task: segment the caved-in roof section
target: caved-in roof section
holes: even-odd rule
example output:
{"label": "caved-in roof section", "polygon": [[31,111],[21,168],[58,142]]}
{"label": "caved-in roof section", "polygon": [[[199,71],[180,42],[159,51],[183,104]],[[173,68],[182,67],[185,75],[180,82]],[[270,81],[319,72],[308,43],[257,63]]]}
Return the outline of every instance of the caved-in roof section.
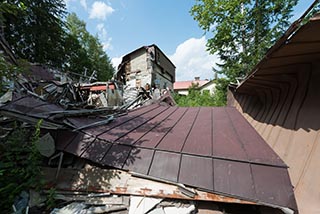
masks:
{"label": "caved-in roof section", "polygon": [[[174,107],[157,103],[131,111],[107,124],[92,128],[84,129],[79,132],[73,132],[64,130],[53,132],[57,149],[67,152],[92,161],[103,166],[108,166],[131,171],[164,180],[180,183],[203,190],[250,201],[290,208],[296,210],[293,192],[286,165],[266,143],[254,129],[236,109],[231,107]],[[43,105],[41,101],[29,98],[22,99],[2,107],[2,110],[13,110],[20,111],[26,114],[30,111],[20,107],[22,103],[31,104],[35,109]],[[83,126],[83,118],[65,119],[76,128]],[[38,113],[38,115],[46,115],[47,119],[51,118],[50,114]],[[94,118],[89,120],[94,123]],[[97,122],[102,120],[98,117]]]}

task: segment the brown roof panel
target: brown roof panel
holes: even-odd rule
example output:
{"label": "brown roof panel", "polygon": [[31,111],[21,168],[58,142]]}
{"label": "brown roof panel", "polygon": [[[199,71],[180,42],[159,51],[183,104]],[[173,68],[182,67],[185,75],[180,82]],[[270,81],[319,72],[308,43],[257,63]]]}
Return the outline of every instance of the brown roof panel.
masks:
{"label": "brown roof panel", "polygon": [[63,150],[71,143],[73,139],[77,137],[79,133],[75,132],[73,132],[65,130],[57,130],[56,132],[55,130],[54,137],[56,143],[56,148],[59,150]]}
{"label": "brown roof panel", "polygon": [[153,110],[159,106],[151,105],[150,105],[148,106],[142,107],[135,110],[131,111],[129,115],[125,116],[119,117],[115,120],[110,122],[109,124],[91,128],[86,129],[86,132],[90,133],[94,135],[100,135],[114,128],[131,120],[148,112]]}
{"label": "brown roof panel", "polygon": [[[158,115],[165,111],[168,107],[163,106],[159,106],[159,107],[140,116],[137,116],[134,120],[132,119],[125,122],[127,123],[122,123],[122,124],[111,129],[104,133],[99,136],[101,138],[106,139],[111,142],[115,142],[116,141],[120,138],[126,135],[127,137],[128,133],[130,133],[134,132],[137,128],[143,125],[150,120],[154,118]],[[134,138],[130,141],[135,142],[135,138]]]}
{"label": "brown roof panel", "polygon": [[127,134],[123,136],[118,139],[117,140],[118,143],[127,144],[133,144],[135,143],[141,138],[152,130],[160,125],[162,121],[163,121],[170,116],[173,112],[177,110],[177,107],[173,107],[175,108],[171,108],[166,111],[162,112],[155,117],[151,119],[142,125]]}
{"label": "brown roof panel", "polygon": [[[80,132],[54,131],[56,147],[60,150],[74,154],[92,161],[98,164],[105,165],[122,169],[127,169],[160,179],[181,183],[208,191],[254,201],[296,209],[292,187],[286,167],[281,160],[235,108],[202,108],[198,107],[192,108],[170,107],[156,103],[136,110],[114,119],[111,123],[88,129],[81,130],[85,133]],[[22,98],[18,103],[31,103],[35,106],[44,104],[43,102],[33,98],[24,102]],[[11,106],[16,111],[14,101]],[[19,112],[25,108],[18,108]]]}
{"label": "brown roof panel", "polygon": [[244,148],[240,141],[239,137],[227,113],[226,108],[214,108],[213,111],[212,126],[213,124],[213,133],[212,152],[214,157],[219,157],[233,159],[249,161],[248,157]]}
{"label": "brown roof panel", "polygon": [[122,167],[126,161],[131,151],[132,147],[130,146],[125,145],[113,144],[101,161],[99,163],[103,164],[101,165],[106,165],[118,168],[122,168]]}
{"label": "brown roof panel", "polygon": [[82,158],[85,158],[97,163],[100,163],[110,148],[111,148],[112,144],[105,141],[104,140],[96,139],[95,141],[90,144],[87,148],[81,155]]}
{"label": "brown roof panel", "polygon": [[88,146],[96,139],[90,135],[89,135],[82,133],[78,133],[78,135],[65,147],[64,151],[71,153],[75,155],[80,156],[86,149],[87,151]]}
{"label": "brown roof panel", "polygon": [[[175,125],[170,131],[161,141],[157,148],[160,149],[179,152],[181,151],[189,134],[191,129],[192,129],[193,125],[198,113],[200,108],[189,108],[183,116],[179,119]],[[172,118],[172,120],[176,119],[178,118]]]}
{"label": "brown roof panel", "polygon": [[212,119],[212,108],[206,107],[202,108],[201,107],[192,128],[185,142],[182,152],[187,153],[201,155],[211,156],[212,154],[212,135],[213,129],[212,131],[213,126]]}
{"label": "brown roof panel", "polygon": [[187,108],[178,108],[178,109],[174,111],[174,113],[170,115],[170,117],[165,120],[164,120],[156,127],[149,132],[147,133],[134,144],[137,146],[139,146],[151,148],[155,148],[170,131],[184,114],[187,110]]}
{"label": "brown roof panel", "polygon": [[229,115],[232,122],[233,126],[237,133],[239,138],[239,142],[245,150],[247,155],[251,162],[259,163],[264,164],[268,164],[286,167],[285,163],[279,157],[263,139],[247,121],[239,112],[231,108],[226,108],[226,110]]}

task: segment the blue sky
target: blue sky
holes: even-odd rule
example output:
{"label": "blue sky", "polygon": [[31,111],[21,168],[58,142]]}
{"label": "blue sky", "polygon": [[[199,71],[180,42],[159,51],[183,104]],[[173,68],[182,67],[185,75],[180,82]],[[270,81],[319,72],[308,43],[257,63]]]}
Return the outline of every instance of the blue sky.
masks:
{"label": "blue sky", "polygon": [[[207,39],[203,32],[198,26],[196,21],[194,21],[189,12],[195,1],[193,0],[65,0],[68,12],[75,12],[79,18],[87,23],[87,30],[94,35],[97,35],[104,46],[104,49],[116,66],[121,60],[122,56],[144,45],[156,44],[173,62],[176,66],[176,77],[177,81],[186,80],[190,80],[199,75],[201,79],[212,79],[214,75],[211,69],[218,60],[217,56],[207,54],[205,44]],[[312,4],[313,0],[299,0],[298,4],[295,8],[293,20],[299,18],[306,9]]]}

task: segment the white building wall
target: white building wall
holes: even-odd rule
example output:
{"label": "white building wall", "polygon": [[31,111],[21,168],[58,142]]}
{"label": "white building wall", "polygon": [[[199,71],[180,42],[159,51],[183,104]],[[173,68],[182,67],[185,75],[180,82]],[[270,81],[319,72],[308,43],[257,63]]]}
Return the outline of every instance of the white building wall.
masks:
{"label": "white building wall", "polygon": [[207,84],[201,88],[201,92],[205,90],[208,90],[212,96],[215,92],[216,84],[217,83],[214,83],[213,81]]}

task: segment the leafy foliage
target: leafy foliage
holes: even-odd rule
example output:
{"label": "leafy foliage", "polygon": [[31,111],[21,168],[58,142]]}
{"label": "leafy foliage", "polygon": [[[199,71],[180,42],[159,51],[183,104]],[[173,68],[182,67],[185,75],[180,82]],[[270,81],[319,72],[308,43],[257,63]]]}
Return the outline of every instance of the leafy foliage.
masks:
{"label": "leafy foliage", "polygon": [[[189,107],[210,106],[222,106],[226,105],[226,92],[227,82],[224,84],[226,88],[219,88],[215,90],[215,94],[211,95],[209,91],[205,90],[201,92],[197,84],[193,84],[188,90],[188,95],[186,96],[184,95],[174,94],[174,98],[178,106]],[[222,83],[223,79],[219,80],[216,80]],[[223,85],[219,83],[218,85]]]}
{"label": "leafy foliage", "polygon": [[42,185],[40,164],[41,162],[41,156],[36,147],[36,143],[39,139],[41,120],[35,128],[34,134],[30,135],[30,131],[24,128],[15,127],[14,131],[0,144],[0,206],[3,213],[10,213],[13,202],[15,197],[20,194],[21,191],[31,189],[29,188],[39,189]]}
{"label": "leafy foliage", "polygon": [[[70,57],[71,60],[69,64],[75,67],[70,66],[70,68],[73,68],[73,72],[79,73],[80,70],[82,73],[87,72],[87,75],[91,75],[95,70],[97,74],[97,79],[101,81],[105,81],[111,78],[114,72],[114,69],[108,56],[103,50],[103,48],[98,38],[91,35],[86,29],[86,23],[78,18],[75,13],[71,13],[67,18],[67,27],[68,39],[72,42],[68,44],[72,44],[74,48],[69,48],[74,50],[73,54],[77,55],[77,57]],[[68,47],[73,47],[69,45]]]}
{"label": "leafy foliage", "polygon": [[65,9],[65,4],[63,0],[10,0],[6,2],[11,5],[20,5],[17,7],[18,13],[4,13],[3,15],[5,19],[4,23],[5,27],[5,38],[12,47],[14,51],[20,58],[28,60],[30,62],[34,62],[41,63],[60,68],[64,59],[63,54],[63,37],[64,33],[63,26],[64,25],[62,20],[66,14]]}
{"label": "leafy foliage", "polygon": [[211,54],[217,53],[221,59],[220,70],[215,71],[226,76],[230,81],[234,81],[238,77],[245,76],[262,57],[271,45],[282,35],[289,25],[289,18],[291,17],[292,9],[297,3],[298,0],[290,0],[286,1],[280,0],[196,0],[196,4],[192,7],[191,12],[192,15],[202,29],[207,33],[212,33],[212,37],[207,41],[207,47]]}
{"label": "leafy foliage", "polygon": [[40,63],[52,67],[60,69],[62,71],[83,74],[87,71],[87,75],[91,75],[95,70],[98,81],[105,81],[111,78],[114,72],[109,56],[104,52],[103,47],[98,38],[91,35],[86,29],[85,23],[79,20],[75,14],[70,14],[65,22],[66,11],[64,0],[9,0],[0,3],[0,23],[4,28],[4,35],[16,55],[20,58],[33,63]]}

